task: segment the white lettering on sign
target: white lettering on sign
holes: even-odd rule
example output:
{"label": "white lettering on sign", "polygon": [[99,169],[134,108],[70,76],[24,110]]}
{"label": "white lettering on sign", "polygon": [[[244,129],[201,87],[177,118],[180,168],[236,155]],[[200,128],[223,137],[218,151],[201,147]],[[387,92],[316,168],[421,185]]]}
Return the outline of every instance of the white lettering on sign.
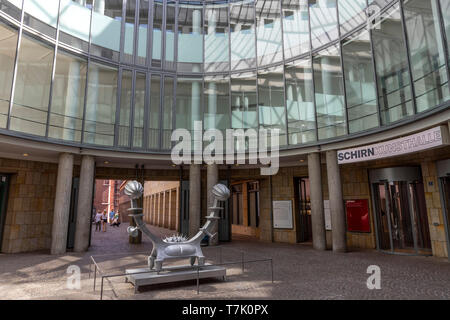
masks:
{"label": "white lettering on sign", "polygon": [[401,138],[376,144],[362,147],[343,150],[338,151],[338,163],[341,164],[358,162],[389,157],[416,152],[439,146],[446,144],[444,141],[441,126],[439,126],[416,134]]}

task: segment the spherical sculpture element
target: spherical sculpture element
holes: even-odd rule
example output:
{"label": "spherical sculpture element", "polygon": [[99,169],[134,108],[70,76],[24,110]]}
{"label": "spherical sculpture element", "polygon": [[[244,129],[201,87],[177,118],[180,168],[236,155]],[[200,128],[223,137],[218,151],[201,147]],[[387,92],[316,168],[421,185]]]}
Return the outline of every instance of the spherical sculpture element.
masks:
{"label": "spherical sculpture element", "polygon": [[126,195],[127,195],[132,199],[137,199],[141,197],[144,191],[144,189],[142,185],[137,181],[131,181],[127,183],[127,184],[124,191]]}
{"label": "spherical sculpture element", "polygon": [[212,190],[212,193],[217,200],[222,201],[226,201],[230,196],[230,191],[225,185],[221,184],[218,184],[214,186]]}

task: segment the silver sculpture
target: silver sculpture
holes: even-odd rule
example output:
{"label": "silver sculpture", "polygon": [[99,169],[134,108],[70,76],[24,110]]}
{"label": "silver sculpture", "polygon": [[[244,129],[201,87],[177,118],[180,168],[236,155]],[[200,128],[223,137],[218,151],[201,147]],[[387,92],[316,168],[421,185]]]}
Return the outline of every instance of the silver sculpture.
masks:
{"label": "silver sculpture", "polygon": [[129,235],[136,237],[139,229],[153,242],[153,249],[148,259],[148,265],[151,271],[154,267],[157,272],[162,270],[163,262],[168,259],[189,258],[191,266],[193,266],[197,258],[199,267],[205,265],[205,258],[202,252],[200,244],[206,234],[211,238],[217,237],[217,233],[212,234],[215,226],[220,218],[218,214],[223,208],[219,206],[219,201],[226,201],[230,195],[229,189],[224,184],[218,184],[213,187],[212,192],[214,199],[213,206],[209,208],[210,214],[206,217],[207,221],[203,227],[199,231],[192,239],[188,240],[183,236],[177,235],[163,239],[156,236],[147,228],[143,218],[142,209],[137,207],[137,201],[142,195],[144,190],[141,184],[136,181],[130,181],[125,188],[125,194],[131,198],[131,208],[128,210],[132,212],[130,215],[136,223],[136,227],[129,226],[127,230]]}

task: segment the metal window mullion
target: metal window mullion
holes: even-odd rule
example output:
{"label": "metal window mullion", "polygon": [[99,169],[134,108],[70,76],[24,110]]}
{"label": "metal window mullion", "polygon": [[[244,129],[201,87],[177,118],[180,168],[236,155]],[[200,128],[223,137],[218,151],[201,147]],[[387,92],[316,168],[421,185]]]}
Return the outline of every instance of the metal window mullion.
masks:
{"label": "metal window mullion", "polygon": [[135,104],[135,90],[137,73],[136,70],[131,70],[132,80],[131,92],[130,111],[129,128],[129,147],[133,149],[134,133],[134,124]]}
{"label": "metal window mullion", "polygon": [[338,36],[340,40],[338,44],[339,46],[338,51],[339,49],[339,54],[341,65],[342,83],[343,87],[344,107],[345,122],[346,130],[346,134],[347,136],[350,132],[349,119],[348,115],[347,100],[346,83],[345,79],[344,64],[342,45],[341,32],[340,24],[339,11],[339,5],[337,0],[335,0],[336,4],[336,16],[337,20]]}
{"label": "metal window mullion", "polygon": [[[439,24],[441,32],[441,39],[444,52],[444,56],[446,68],[447,76],[447,85],[449,88],[450,80],[450,69],[449,62],[450,58],[446,32],[444,20],[442,13],[442,9],[440,0],[433,0],[437,2],[437,6],[436,7],[438,10]],[[449,254],[449,260],[450,258],[450,253]],[[448,251],[450,252],[450,251],[450,247]]]}
{"label": "metal window mullion", "polygon": [[[61,0],[59,0],[58,3],[58,15],[56,27],[56,35],[54,49],[54,55],[52,65],[52,70],[50,86],[49,91],[49,97],[47,115],[46,126],[45,137],[48,138],[49,128],[50,117],[52,101],[53,89],[54,79],[55,81],[56,61],[57,55],[59,42],[60,24],[60,16],[61,4]],[[64,127],[63,130],[65,129]]]}
{"label": "metal window mullion", "polygon": [[126,4],[127,0],[122,0],[122,18],[121,25],[120,44],[119,63],[122,63],[124,59],[125,38],[125,33],[126,13]]}
{"label": "metal window mullion", "polygon": [[416,99],[414,82],[411,65],[410,51],[407,32],[406,23],[404,15],[404,11],[403,0],[399,0],[399,8],[401,16],[403,39],[405,42],[407,61],[408,68],[410,81],[411,95],[411,99],[412,101],[414,114],[417,114],[417,110]]}
{"label": "metal window mullion", "polygon": [[119,68],[118,75],[117,97],[116,105],[115,118],[114,139],[114,147],[118,147],[119,137],[120,115],[121,102],[121,98],[122,78],[123,70],[120,66]]}
{"label": "metal window mullion", "polygon": [[145,86],[144,109],[144,113],[143,118],[144,116],[143,126],[142,131],[143,129],[142,140],[142,148],[145,149],[149,149],[148,142],[149,141],[148,137],[149,127],[150,108],[150,104],[151,82],[151,76],[149,72],[145,73]]}
{"label": "metal window mullion", "polygon": [[[172,78],[173,84],[173,88],[174,88],[173,92],[173,96],[171,109],[172,113],[172,127],[171,129],[172,131],[176,129],[176,101],[177,83],[177,76],[176,76]],[[175,143],[170,142],[173,144]]]}
{"label": "metal window mullion", "polygon": [[15,90],[15,86],[17,75],[18,63],[18,59],[20,51],[21,41],[23,31],[24,9],[24,1],[26,0],[22,0],[22,5],[21,18],[20,25],[18,31],[16,50],[13,70],[12,81],[10,96],[9,107],[8,112],[6,129],[10,131],[10,124],[13,105],[14,96]]}
{"label": "metal window mullion", "polygon": [[152,67],[152,58],[153,38],[153,25],[154,5],[154,0],[148,0],[149,4],[148,17],[147,21],[148,25],[147,30],[148,30],[147,39],[147,47],[146,51],[147,53],[146,62],[146,66],[148,70]]}
{"label": "metal window mullion", "polygon": [[318,119],[317,121],[318,116],[317,112],[316,95],[315,76],[314,63],[312,49],[312,44],[311,23],[311,12],[310,7],[308,2],[308,16],[309,38],[309,43],[310,49],[309,53],[311,70],[313,94],[313,100],[315,115],[315,125],[316,141],[319,142],[319,136]]}
{"label": "metal window mullion", "polygon": [[[230,20],[231,14],[231,5],[229,2],[227,5],[228,32],[228,80],[229,88],[228,86],[229,98],[229,109],[228,107],[229,115],[229,126],[231,130],[232,128],[232,119],[233,121],[232,114],[232,92],[231,85],[232,87],[231,78],[231,18]],[[223,146],[223,149],[227,151],[226,146]]]}
{"label": "metal window mullion", "polygon": [[285,110],[285,125],[286,145],[289,146],[290,144],[289,132],[288,125],[288,113],[286,99],[286,87],[285,66],[285,58],[284,37],[284,23],[282,5],[282,1],[280,1],[280,20],[281,36],[281,40],[282,54],[283,64],[281,65],[283,78],[283,93],[284,97],[283,98],[283,102]]}
{"label": "metal window mullion", "polygon": [[133,46],[132,63],[134,66],[138,64],[137,62],[138,60],[138,51],[139,31],[140,9],[140,0],[135,0],[135,12],[134,31]]}
{"label": "metal window mullion", "polygon": [[93,0],[93,3],[91,7],[90,24],[88,48],[87,66],[86,73],[86,79],[84,97],[83,111],[82,122],[81,136],[80,140],[82,145],[84,141],[84,139],[85,121],[87,105],[88,96],[89,76],[89,70],[91,63],[91,56],[90,51],[91,53],[92,35],[92,28],[93,14],[93,10],[95,3],[96,0]]}
{"label": "metal window mullion", "polygon": [[[255,68],[254,73],[255,71],[256,87],[256,93],[257,121],[257,125],[258,133],[260,130],[260,112],[259,107],[260,109],[259,102],[259,76],[258,69],[259,71],[258,54],[257,35],[258,31],[256,13],[256,2],[257,1],[253,2],[254,22],[255,47]],[[260,142],[259,139],[259,133],[258,135],[258,146]]]}
{"label": "metal window mullion", "polygon": [[175,71],[175,74],[178,74],[178,21],[179,7],[179,3],[177,2],[175,3],[174,18],[174,37],[173,35],[174,41],[174,46],[173,44],[174,50],[173,67],[174,68],[170,69]]}

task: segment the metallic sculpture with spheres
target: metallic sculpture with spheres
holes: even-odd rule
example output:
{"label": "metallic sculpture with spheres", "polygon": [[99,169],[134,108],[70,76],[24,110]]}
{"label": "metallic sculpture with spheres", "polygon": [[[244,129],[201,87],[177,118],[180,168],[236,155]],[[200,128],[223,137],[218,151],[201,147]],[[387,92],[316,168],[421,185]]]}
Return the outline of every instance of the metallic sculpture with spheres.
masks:
{"label": "metallic sculpture with spheres", "polygon": [[209,208],[210,214],[206,217],[207,221],[205,224],[193,238],[189,240],[182,236],[177,235],[163,239],[156,236],[147,228],[143,220],[142,209],[137,207],[137,201],[142,195],[144,190],[141,184],[136,181],[130,181],[125,188],[125,194],[131,198],[131,208],[128,210],[132,212],[130,215],[136,223],[136,227],[129,226],[127,232],[132,236],[137,236],[139,229],[153,242],[153,249],[148,259],[148,265],[151,270],[154,269],[158,272],[162,270],[163,262],[168,259],[190,258],[190,264],[194,265],[196,257],[198,260],[198,265],[202,267],[205,263],[205,258],[202,252],[200,244],[205,235],[211,238],[216,237],[218,233],[212,234],[213,231],[220,218],[218,212],[224,209],[219,206],[219,201],[226,201],[230,196],[230,191],[224,184],[218,184],[213,187],[212,192],[214,199],[213,206]]}

